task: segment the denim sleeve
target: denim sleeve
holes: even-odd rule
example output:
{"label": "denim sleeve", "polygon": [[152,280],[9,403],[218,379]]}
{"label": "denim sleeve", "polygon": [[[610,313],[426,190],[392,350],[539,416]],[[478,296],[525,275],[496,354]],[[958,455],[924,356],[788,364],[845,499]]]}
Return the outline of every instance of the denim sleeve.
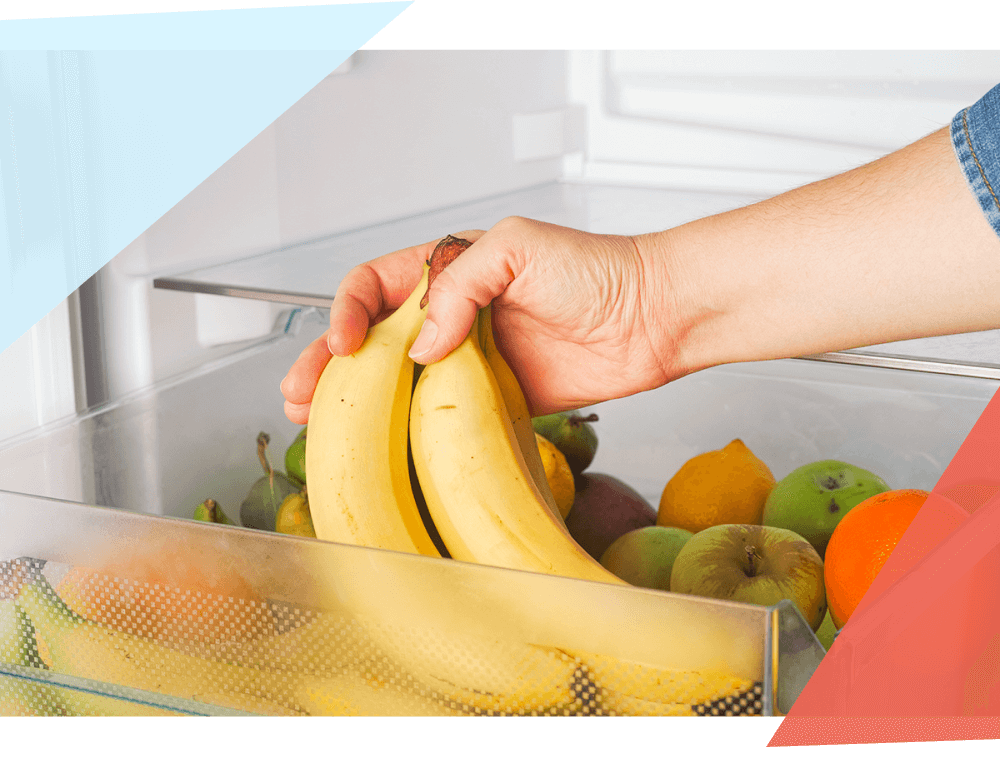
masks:
{"label": "denim sleeve", "polygon": [[963,172],[989,223],[1000,237],[1000,85],[996,85],[972,106],[961,111],[953,118],[950,129],[952,145]]}

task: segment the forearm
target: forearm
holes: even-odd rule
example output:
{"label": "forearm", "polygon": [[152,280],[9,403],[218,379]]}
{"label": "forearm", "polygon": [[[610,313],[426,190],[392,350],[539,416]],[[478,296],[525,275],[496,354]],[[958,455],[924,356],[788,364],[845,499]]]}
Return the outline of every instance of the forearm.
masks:
{"label": "forearm", "polygon": [[904,339],[1000,327],[1000,239],[986,221],[956,162],[946,129],[864,167],[789,192],[751,206],[693,222],[663,233],[638,238],[639,248],[676,295],[667,301],[683,316],[686,332],[679,349],[681,368],[691,371],[720,363],[788,357]]}

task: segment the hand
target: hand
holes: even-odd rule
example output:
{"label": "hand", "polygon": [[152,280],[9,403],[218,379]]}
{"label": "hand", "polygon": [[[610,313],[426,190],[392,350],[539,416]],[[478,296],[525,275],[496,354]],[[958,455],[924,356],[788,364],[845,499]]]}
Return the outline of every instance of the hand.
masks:
{"label": "hand", "polygon": [[[654,388],[685,373],[676,356],[680,313],[672,311],[674,299],[668,292],[667,259],[645,260],[634,238],[596,235],[522,218],[508,218],[488,231],[452,233],[474,243],[432,282],[425,324],[410,353],[415,362],[429,364],[441,359],[460,343],[470,330],[477,310],[491,303],[496,344],[518,378],[534,415],[574,408]],[[331,309],[329,332],[310,344],[282,381],[286,415],[295,423],[307,422],[309,404],[319,376],[332,355],[348,355],[359,348],[370,324],[379,322],[404,301],[419,281],[423,265],[438,241],[434,241],[383,256],[353,269],[339,287]]]}

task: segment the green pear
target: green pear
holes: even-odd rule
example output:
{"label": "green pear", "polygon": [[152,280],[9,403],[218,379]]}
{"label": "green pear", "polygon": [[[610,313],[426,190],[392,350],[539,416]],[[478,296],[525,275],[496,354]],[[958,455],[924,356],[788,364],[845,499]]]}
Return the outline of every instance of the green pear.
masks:
{"label": "green pear", "polygon": [[305,455],[307,428],[303,428],[287,450],[285,454],[285,466],[287,474],[295,483],[306,484]]}
{"label": "green pear", "polygon": [[235,525],[235,522],[230,519],[224,512],[219,504],[214,499],[206,499],[203,503],[199,504],[195,511],[193,518],[198,521],[222,524],[227,525]]}
{"label": "green pear", "polygon": [[834,530],[846,513],[859,503],[872,496],[890,490],[885,481],[870,471],[839,460],[823,460],[799,467],[776,484],[770,493],[764,507],[762,525],[791,530],[805,538],[822,557]]}
{"label": "green pear", "polygon": [[582,416],[579,411],[574,410],[532,418],[533,429],[554,444],[565,457],[574,475],[578,476],[589,467],[596,453],[598,442],[598,438],[590,423],[599,420],[596,414]]}
{"label": "green pear", "polygon": [[675,559],[683,547],[692,536],[691,532],[679,528],[653,525],[627,532],[610,545],[600,560],[601,566],[633,586],[669,591],[671,573]]}
{"label": "green pear", "polygon": [[300,486],[281,473],[274,470],[266,456],[266,449],[271,437],[262,432],[257,437],[258,458],[264,470],[264,476],[255,482],[240,508],[240,520],[242,525],[249,528],[274,532],[278,510],[286,497],[300,492]]}

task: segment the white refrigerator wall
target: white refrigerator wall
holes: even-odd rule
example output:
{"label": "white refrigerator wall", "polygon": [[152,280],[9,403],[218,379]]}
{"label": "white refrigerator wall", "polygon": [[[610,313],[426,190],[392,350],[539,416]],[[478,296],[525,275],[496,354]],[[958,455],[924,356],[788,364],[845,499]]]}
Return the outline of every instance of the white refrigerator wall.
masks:
{"label": "white refrigerator wall", "polygon": [[[233,260],[394,219],[557,180],[768,196],[866,162],[937,129],[1000,80],[1000,52],[691,52],[418,52],[362,51],[326,79],[162,217],[100,272],[106,396],[112,400],[202,364],[270,331],[282,308],[254,301],[152,289],[152,277]],[[0,358],[6,384],[0,412],[0,441],[70,413],[79,402],[69,361],[72,333],[63,305]],[[357,253],[358,263],[378,254]]]}
{"label": "white refrigerator wall", "polygon": [[586,106],[587,151],[581,174],[585,180],[671,188],[744,192],[768,196],[862,165],[918,139],[949,123],[952,117],[1000,81],[1000,52],[894,51],[621,51],[574,53],[570,73],[570,99]]}
{"label": "white refrigerator wall", "polygon": [[[139,237],[103,270],[109,395],[113,398],[198,365],[228,350],[227,344],[266,334],[282,308],[229,297],[204,297],[152,288],[153,276],[232,260],[475,199],[553,181],[561,174],[563,150],[578,139],[565,126],[567,59],[565,52],[359,52],[338,72],[328,77]],[[379,254],[358,253],[358,263]]]}

